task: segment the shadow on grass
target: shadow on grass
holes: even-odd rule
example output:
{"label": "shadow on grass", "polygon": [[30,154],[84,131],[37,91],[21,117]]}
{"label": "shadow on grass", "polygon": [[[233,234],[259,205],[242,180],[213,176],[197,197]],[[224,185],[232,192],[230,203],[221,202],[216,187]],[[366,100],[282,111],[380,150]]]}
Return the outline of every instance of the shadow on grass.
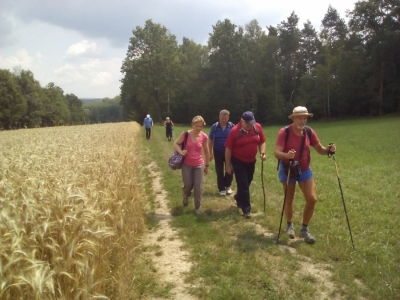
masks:
{"label": "shadow on grass", "polygon": [[256,251],[260,249],[265,249],[277,246],[276,239],[276,234],[265,236],[264,234],[260,234],[255,232],[244,232],[246,233],[241,233],[236,236],[236,241],[234,245],[239,251],[246,252]]}
{"label": "shadow on grass", "polygon": [[[211,222],[220,220],[225,219],[242,219],[243,217],[237,213],[238,209],[233,206],[220,210],[215,210],[209,209],[202,210],[202,214],[198,215],[199,221],[204,222]],[[194,214],[194,208],[193,204],[190,204],[186,207],[180,206],[176,206],[172,208],[171,213],[174,216],[180,216],[188,214]]]}
{"label": "shadow on grass", "polygon": [[146,216],[148,220],[152,220],[154,222],[158,223],[159,221],[172,219],[173,216],[170,214],[159,214],[152,212],[151,213],[147,213]]}
{"label": "shadow on grass", "polygon": [[207,199],[213,199],[218,198],[222,200],[223,199],[227,199],[230,197],[232,197],[233,200],[233,197],[234,193],[224,196],[219,195],[218,190],[217,188],[213,189],[208,189],[204,191],[203,192],[203,198]]}

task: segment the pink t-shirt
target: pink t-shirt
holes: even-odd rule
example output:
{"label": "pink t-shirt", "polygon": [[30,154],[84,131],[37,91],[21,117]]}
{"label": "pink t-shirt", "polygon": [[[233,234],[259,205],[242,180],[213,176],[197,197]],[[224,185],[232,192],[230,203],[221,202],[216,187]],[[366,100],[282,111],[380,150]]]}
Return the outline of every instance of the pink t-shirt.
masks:
{"label": "pink t-shirt", "polygon": [[[300,151],[302,140],[302,136],[297,136],[293,131],[293,123],[289,127],[289,137],[285,145],[285,141],[286,135],[285,128],[281,128],[278,134],[276,145],[283,147],[283,152],[287,153],[290,149],[294,149],[296,152],[294,160],[299,161],[300,159]],[[300,164],[302,170],[308,170],[310,163],[310,146],[314,146],[318,144],[319,140],[316,134],[312,128],[311,131],[311,136],[312,144],[310,141],[305,129],[304,128],[303,133],[306,137],[302,156]],[[290,162],[287,160],[282,160],[283,164],[287,164]]]}
{"label": "pink t-shirt", "polygon": [[[185,156],[184,160],[184,164],[189,166],[196,167],[202,165],[204,162],[202,152],[203,145],[207,142],[208,138],[207,134],[203,132],[200,132],[200,134],[196,142],[193,142],[189,133],[187,141],[185,148],[187,150],[187,154]],[[184,140],[184,131],[181,135],[181,136]]]}

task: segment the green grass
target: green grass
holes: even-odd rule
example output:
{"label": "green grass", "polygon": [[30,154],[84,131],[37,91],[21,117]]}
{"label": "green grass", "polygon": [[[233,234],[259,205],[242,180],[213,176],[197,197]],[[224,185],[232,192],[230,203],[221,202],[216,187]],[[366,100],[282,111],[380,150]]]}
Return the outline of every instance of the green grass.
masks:
{"label": "green grass", "polygon": [[[359,296],[369,299],[400,299],[400,256],[399,227],[396,221],[400,212],[399,203],[400,172],[398,167],[400,159],[400,118],[377,118],[366,120],[308,123],[316,132],[324,145],[333,142],[337,145],[336,160],[355,245],[353,252],[345,216],[333,159],[322,156],[311,150],[313,172],[317,187],[318,202],[309,228],[317,240],[317,244],[309,245],[300,240],[290,243],[285,234],[281,234],[281,244],[297,250],[297,256],[276,246],[276,234],[278,230],[283,197],[282,187],[277,178],[276,161],[273,155],[276,136],[280,126],[264,127],[267,138],[267,160],[264,164],[264,178],[266,198],[266,214],[263,214],[263,193],[261,183],[261,163],[257,162],[254,180],[251,186],[251,199],[254,216],[251,220],[243,220],[234,204],[232,196],[223,198],[217,195],[216,178],[214,164],[210,165],[210,172],[205,178],[201,217],[195,215],[192,202],[186,209],[181,206],[181,172],[169,170],[167,161],[173,150],[171,142],[166,141],[163,127],[154,127],[151,141],[142,140],[145,149],[150,149],[147,160],[155,160],[161,170],[164,187],[168,193],[169,204],[173,215],[173,226],[178,229],[194,264],[187,280],[192,283],[199,283],[191,292],[201,299],[319,299],[317,284],[320,280],[317,276],[302,272],[301,263],[308,259],[318,265],[324,265],[332,274],[330,279],[335,287],[333,293],[327,296],[356,300]],[[299,229],[304,202],[301,191],[297,188],[294,204],[294,219],[296,234]],[[173,133],[179,133],[189,128],[179,127]]]}

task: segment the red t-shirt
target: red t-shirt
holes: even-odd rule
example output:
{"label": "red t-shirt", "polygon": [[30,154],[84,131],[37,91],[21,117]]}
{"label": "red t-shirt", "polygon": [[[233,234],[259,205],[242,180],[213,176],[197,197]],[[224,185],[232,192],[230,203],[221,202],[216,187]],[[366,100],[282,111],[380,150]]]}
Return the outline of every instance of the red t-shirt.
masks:
{"label": "red t-shirt", "polygon": [[[294,160],[299,161],[300,159],[300,151],[302,140],[302,136],[296,135],[293,131],[293,123],[289,127],[289,137],[285,145],[285,141],[286,135],[285,128],[280,128],[277,138],[276,145],[282,147],[283,147],[283,152],[287,153],[290,149],[294,149],[296,151],[295,155]],[[310,146],[316,146],[319,142],[318,137],[312,128],[311,131],[311,137],[312,145],[308,136],[304,128],[303,133],[306,136],[304,146],[303,152],[300,164],[302,170],[307,170],[310,165]],[[283,164],[287,164],[290,162],[287,160],[282,160]]]}
{"label": "red t-shirt", "polygon": [[232,150],[232,156],[244,162],[254,162],[258,150],[258,146],[266,141],[266,138],[262,129],[261,125],[258,123],[255,124],[258,134],[254,130],[254,126],[248,131],[246,131],[242,128],[241,123],[239,123],[233,127],[230,132],[224,146]]}

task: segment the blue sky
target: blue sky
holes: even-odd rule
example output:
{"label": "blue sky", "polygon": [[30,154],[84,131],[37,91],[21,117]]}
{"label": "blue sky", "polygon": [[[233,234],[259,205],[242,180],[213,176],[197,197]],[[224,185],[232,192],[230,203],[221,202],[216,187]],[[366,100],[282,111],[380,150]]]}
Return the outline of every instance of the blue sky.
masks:
{"label": "blue sky", "polygon": [[31,70],[43,87],[51,81],[63,89],[65,94],[72,93],[81,98],[95,98],[114,97],[119,95],[121,74],[120,69],[122,62],[125,57],[132,31],[137,26],[143,27],[146,20],[150,19],[168,28],[170,32],[176,36],[179,44],[184,36],[198,43],[206,45],[213,26],[220,20],[229,19],[234,25],[243,26],[255,18],[261,27],[276,26],[294,11],[300,19],[299,28],[309,19],[317,31],[330,4],[337,10],[342,18],[346,19],[346,10],[352,10],[355,2],[342,0],[331,1],[319,0],[286,0],[282,1],[236,0],[225,1],[215,0],[192,1],[188,0],[117,0],[113,1],[97,0],[0,0],[0,69],[13,70],[14,66]]}

